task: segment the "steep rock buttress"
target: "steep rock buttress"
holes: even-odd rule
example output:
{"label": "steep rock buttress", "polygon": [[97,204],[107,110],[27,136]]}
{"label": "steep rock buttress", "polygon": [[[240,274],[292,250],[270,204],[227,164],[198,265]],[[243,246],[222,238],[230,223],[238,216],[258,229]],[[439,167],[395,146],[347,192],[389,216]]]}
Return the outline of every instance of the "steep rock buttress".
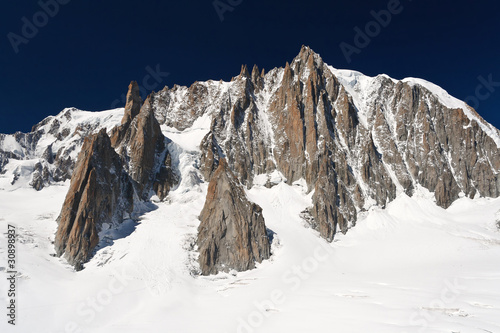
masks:
{"label": "steep rock buttress", "polygon": [[270,244],[263,216],[261,207],[248,200],[242,186],[229,168],[225,159],[221,159],[218,167],[211,179],[205,204],[199,218],[201,223],[198,229],[197,245],[200,253],[199,260],[201,271],[203,275],[215,274],[222,271],[226,272],[232,269],[242,271],[254,268],[256,264],[270,257]]}

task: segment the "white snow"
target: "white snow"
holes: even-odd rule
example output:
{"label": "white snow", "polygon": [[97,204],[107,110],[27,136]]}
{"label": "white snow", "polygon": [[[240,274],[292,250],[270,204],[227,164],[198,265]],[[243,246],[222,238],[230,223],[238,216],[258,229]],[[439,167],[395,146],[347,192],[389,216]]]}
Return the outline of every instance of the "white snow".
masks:
{"label": "white snow", "polygon": [[[52,143],[54,152],[81,139],[76,130],[79,125],[111,128],[120,122],[124,109],[95,113],[71,109],[72,121],[64,120],[65,111],[55,117],[74,134],[61,141],[48,134],[26,161],[11,160],[0,177],[0,276],[0,304],[7,303],[6,267],[7,263],[6,234],[8,224],[16,225],[18,266],[17,295],[18,315],[16,328],[8,326],[5,315],[0,322],[0,332],[90,332],[94,333],[161,332],[347,332],[500,332],[500,229],[500,199],[470,199],[462,197],[446,210],[437,207],[432,194],[419,187],[411,199],[401,191],[385,210],[375,207],[361,213],[357,224],[345,235],[339,234],[333,243],[328,243],[301,218],[301,213],[312,204],[312,193],[307,194],[307,183],[302,179],[287,186],[285,177],[277,171],[254,177],[254,188],[247,191],[248,198],[261,206],[272,240],[272,257],[248,272],[233,272],[204,277],[198,275],[196,234],[208,187],[197,169],[200,159],[199,144],[210,128],[211,114],[220,108],[220,95],[231,92],[232,83],[210,81],[203,84],[211,91],[210,104],[190,128],[182,131],[163,125],[161,130],[171,141],[168,145],[174,167],[180,171],[181,182],[162,203],[156,198],[147,204],[148,210],[138,221],[126,220],[120,227],[106,226],[100,235],[109,237],[108,246],[100,248],[82,272],[74,272],[64,259],[54,257],[53,239],[58,225],[56,221],[70,183],[52,185],[39,193],[29,187],[28,181],[38,156]],[[380,81],[355,71],[339,70],[329,67],[352,97],[362,123],[367,124],[367,107],[375,96]],[[272,121],[266,111],[271,101],[272,91],[266,90],[255,100],[261,115],[259,126],[272,148],[275,144]],[[436,95],[449,108],[460,107],[473,120],[475,113],[441,89],[423,80],[410,78],[402,81],[424,86]],[[186,117],[181,100],[187,89],[179,88],[172,101],[172,117]],[[498,131],[485,122],[476,120],[499,145]],[[7,136],[2,145],[12,151],[27,153]],[[280,69],[266,73],[266,81],[280,80],[284,72]],[[20,179],[12,186],[12,175],[19,175]]]}
{"label": "white snow", "polygon": [[180,131],[172,127],[169,127],[165,125],[161,126],[163,134],[168,138],[172,140],[178,144],[182,149],[193,152],[195,151],[199,151],[199,146],[202,140],[206,134],[210,131],[211,115],[209,114],[204,114],[195,121],[192,127],[183,131]]}
{"label": "white snow", "polygon": [[[256,186],[247,192],[250,199],[262,207],[267,226],[273,234],[272,257],[252,271],[205,277],[197,276],[195,238],[199,222],[197,218],[204,204],[207,188],[196,168],[200,156],[195,148],[205,128],[201,121],[194,128],[179,132],[163,128],[172,141],[169,146],[175,164],[180,170],[183,180],[164,202],[156,202],[149,213],[144,214],[137,223],[128,222],[112,233],[121,237],[99,250],[83,271],[77,273],[62,259],[51,257],[57,218],[69,184],[50,187],[38,192],[23,186],[15,191],[0,189],[0,273],[4,274],[6,263],[5,233],[8,224],[15,224],[19,233],[17,247],[19,277],[17,287],[18,320],[15,329],[7,325],[5,318],[0,321],[0,332],[107,332],[316,332],[333,330],[341,332],[496,332],[500,330],[498,315],[500,311],[500,233],[496,226],[500,204],[500,199],[460,199],[446,211],[437,207],[428,191],[419,189],[412,199],[401,193],[385,210],[374,208],[362,215],[356,226],[330,244],[325,241],[300,218],[300,213],[311,205],[312,193],[306,194],[305,181],[296,182],[290,187],[277,174],[256,177]],[[7,284],[0,282],[0,305],[7,301]],[[269,189],[264,186],[269,178],[277,185]]]}
{"label": "white snow", "polygon": [[347,92],[352,98],[355,105],[358,111],[358,116],[361,123],[366,128],[368,128],[367,114],[370,96],[374,89],[370,89],[370,87],[373,83],[374,78],[366,76],[359,72],[347,70],[338,70],[330,66],[329,69],[335,75]]}
{"label": "white snow", "polygon": [[15,135],[6,135],[4,140],[3,141],[0,145],[0,149],[4,151],[10,151],[22,157],[24,157],[24,152],[22,147],[16,140],[14,136]]}
{"label": "white snow", "polygon": [[[12,190],[26,186],[32,179],[34,168],[37,163],[42,161],[41,157],[49,146],[52,145],[52,152],[55,156],[61,150],[68,153],[63,158],[69,157],[73,160],[76,160],[84,139],[88,135],[96,132],[105,127],[109,133],[111,129],[120,123],[123,116],[124,109],[120,108],[112,110],[97,112],[84,111],[73,108],[66,108],[56,116],[51,116],[47,118],[48,122],[39,129],[45,132],[38,141],[35,147],[22,147],[15,139],[14,135],[6,135],[3,141],[0,141],[0,149],[13,152],[24,159],[23,160],[9,159],[8,164],[4,168],[4,173],[0,175],[0,187],[5,189]],[[55,132],[50,133],[54,121],[59,122],[59,126]],[[64,132],[68,132],[65,137],[57,137]],[[55,167],[45,162],[45,166],[49,168]],[[11,184],[15,177],[17,178],[13,185]]]}

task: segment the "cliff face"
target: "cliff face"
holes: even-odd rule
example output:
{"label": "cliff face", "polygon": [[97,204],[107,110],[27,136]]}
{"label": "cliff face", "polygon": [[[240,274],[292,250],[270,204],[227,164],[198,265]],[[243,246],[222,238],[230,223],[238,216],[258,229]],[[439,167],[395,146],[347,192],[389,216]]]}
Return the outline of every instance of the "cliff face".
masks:
{"label": "cliff face", "polygon": [[166,140],[150,106],[148,98],[142,106],[137,83],[131,82],[127,96],[127,103],[121,125],[114,127],[109,138],[104,128],[97,135],[87,138],[78,157],[78,161],[71,180],[71,185],[61,211],[60,220],[55,243],[56,251],[59,256],[64,254],[68,261],[78,269],[88,260],[99,241],[98,234],[103,223],[120,224],[125,216],[134,211],[134,201],[148,201],[154,190],[162,201],[177,181],[177,177],[171,166],[171,158],[166,145]]}
{"label": "cliff face", "polygon": [[[375,205],[383,207],[402,193],[412,196],[416,188],[424,188],[433,193],[439,206],[447,208],[461,195],[469,197],[498,197],[500,193],[500,132],[481,118],[474,110],[431,83],[417,79],[394,80],[385,75],[368,77],[360,73],[332,68],[308,47],[303,47],[298,56],[284,67],[267,72],[255,66],[250,73],[246,66],[229,82],[196,82],[190,87],[167,87],[142,101],[137,83],[130,83],[124,114],[114,110],[96,113],[67,109],[57,116],[49,117],[34,127],[31,133],[0,134],[0,172],[15,188],[24,178],[37,190],[72,177],[72,186],[61,216],[68,216],[58,232],[58,253],[67,252],[72,262],[83,262],[94,245],[101,220],[77,214],[84,190],[95,193],[112,202],[148,201],[154,194],[163,200],[179,180],[173,161],[175,154],[169,150],[169,140],[163,136],[161,129],[188,131],[194,124],[209,123],[209,127],[199,146],[201,154],[197,167],[207,182],[222,182],[228,193],[244,197],[237,184],[252,188],[255,176],[277,172],[290,184],[304,178],[309,191],[314,191],[308,219],[324,238],[331,241],[337,232],[345,232],[356,223],[359,213]],[[212,201],[202,213],[205,223],[199,234],[212,230],[211,242],[203,243],[203,268],[205,273],[221,270],[228,262],[236,269],[242,269],[267,256],[262,248],[249,250],[250,243],[228,243],[234,249],[246,249],[235,258],[219,249],[224,227],[209,224],[208,215],[220,220]],[[119,184],[97,166],[95,156],[114,156],[105,164],[110,168],[119,164]],[[95,211],[107,219],[116,212],[116,206],[98,207],[98,204],[84,203],[82,212]],[[100,132],[103,152],[87,142],[84,150],[81,146],[105,127],[111,129],[109,143]],[[129,189],[117,197],[99,188],[98,180]],[[257,220],[237,219],[234,235],[248,234],[240,228],[249,222],[261,224],[253,208],[248,213]],[[229,211],[234,215],[242,214],[243,207],[234,207]],[[76,160],[80,148],[85,153]],[[72,238],[73,225],[79,225]],[[212,191],[220,188],[211,184]]]}
{"label": "cliff face", "polygon": [[203,275],[215,274],[221,271],[227,272],[232,269],[242,271],[254,268],[257,261],[259,263],[270,257],[270,245],[261,208],[247,199],[242,187],[228,166],[225,159],[221,159],[219,165],[210,182],[206,201],[199,218],[201,223],[198,229],[197,245],[200,253],[199,260],[201,271]]}
{"label": "cliff face", "polygon": [[[174,174],[166,172],[170,166],[168,151],[166,147],[166,139],[163,135],[150,104],[150,98],[147,98],[137,114],[131,119],[126,107],[124,118],[121,126],[117,127],[113,130],[112,137],[113,145],[120,154],[129,174],[134,182],[139,197],[143,200],[147,200],[153,187],[159,189],[158,196],[162,199],[167,195],[168,182],[171,186],[175,184]],[[161,177],[158,175],[163,169]],[[135,93],[139,94],[138,89]]]}
{"label": "cliff face", "polygon": [[155,95],[157,117],[175,128],[177,122],[169,122],[168,118],[179,119],[183,105],[198,101],[196,114],[210,115],[212,120],[209,133],[203,140],[200,146],[202,153],[200,168],[206,179],[210,180],[223,156],[240,182],[251,188],[254,176],[278,170],[290,184],[302,178],[306,180],[310,191],[315,190],[310,212],[314,219],[314,225],[325,239],[332,240],[338,230],[345,232],[356,223],[358,213],[374,204],[383,207],[401,193],[412,195],[415,188],[420,186],[434,192],[437,204],[446,209],[462,193],[467,196],[497,197],[500,193],[499,180],[500,161],[498,131],[486,122],[472,109],[426,81],[411,79],[396,81],[384,75],[371,78],[355,72],[337,70],[326,65],[320,56],[304,46],[299,55],[283,68],[275,69],[265,74],[255,67],[250,75],[246,67],[229,83],[196,83],[196,89],[176,87],[172,90],[165,89]]}
{"label": "cliff face", "polygon": [[70,264],[74,265],[77,269],[81,269],[83,264],[88,260],[99,241],[98,233],[104,223],[112,224],[122,222],[123,214],[133,211],[132,188],[127,176],[122,170],[120,158],[113,149],[105,128],[97,134],[87,138],[79,155],[78,160],[68,193],[64,202],[59,219],[60,219],[55,241],[56,254],[60,256],[64,254]]}

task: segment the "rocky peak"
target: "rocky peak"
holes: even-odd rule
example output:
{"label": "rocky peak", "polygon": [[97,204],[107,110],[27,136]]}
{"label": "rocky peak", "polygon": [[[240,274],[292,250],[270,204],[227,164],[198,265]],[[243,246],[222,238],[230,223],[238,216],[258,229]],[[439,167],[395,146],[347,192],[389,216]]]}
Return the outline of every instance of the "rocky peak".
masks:
{"label": "rocky peak", "polygon": [[[241,73],[230,82],[196,82],[190,87],[175,86],[150,95],[142,107],[133,83],[129,88],[128,106],[120,126],[112,130],[111,144],[121,156],[121,163],[139,199],[147,201],[152,189],[163,199],[175,182],[175,172],[171,169],[172,158],[167,149],[168,141],[161,133],[159,124],[165,124],[181,131],[191,127],[202,116],[211,117],[210,131],[201,142],[200,170],[207,181],[224,184],[235,197],[245,196],[235,190],[242,184],[251,187],[255,175],[279,171],[288,184],[304,178],[310,191],[315,191],[310,209],[312,224],[325,239],[332,240],[338,231],[345,232],[355,224],[359,213],[375,205],[383,207],[401,193],[412,195],[415,190],[422,187],[434,193],[437,204],[445,208],[462,195],[470,197],[496,197],[500,195],[500,175],[499,132],[481,118],[474,110],[431,85],[417,79],[394,80],[385,75],[371,78],[357,72],[334,69],[326,65],[318,54],[304,46],[298,56],[283,68],[273,69],[264,76],[255,65],[250,75],[247,66],[242,66]],[[229,213],[238,215],[242,207],[228,207],[223,216],[208,198],[200,235],[210,240],[203,249],[205,267],[213,267],[219,254],[229,262],[235,259],[220,251],[222,224],[210,224],[207,215],[224,220]],[[75,134],[61,131],[64,122],[63,118],[47,120],[35,134],[14,136],[23,149],[0,153],[0,167],[11,158],[23,158],[36,149],[36,142],[45,133],[68,137],[89,134],[84,130],[75,130]],[[39,189],[50,177],[50,156],[56,155],[53,165],[58,165],[59,154],[44,148],[47,159],[37,165],[32,185]],[[229,170],[237,180],[235,185],[222,176],[220,170]],[[221,196],[220,202],[227,201],[223,194],[216,195],[217,185],[212,185],[212,196]],[[225,240],[231,247],[241,245]],[[236,226],[245,225],[240,217]],[[239,226],[236,234],[244,233]],[[248,263],[249,255],[241,258]],[[73,114],[67,111],[68,120]],[[209,236],[206,230],[214,230]]]}
{"label": "rocky peak", "polygon": [[[149,193],[157,179],[158,166],[163,165],[168,167],[169,163],[165,161],[167,154],[165,139],[155,115],[152,105],[153,96],[149,95],[139,112],[131,121],[127,121],[113,130],[112,139],[113,145],[117,150],[125,163],[126,168],[131,178],[134,182],[138,196],[143,200],[149,200]],[[156,188],[169,188],[174,184],[156,184]],[[160,197],[165,197],[164,191],[161,191]],[[129,116],[125,113],[124,120]],[[172,177],[168,177],[172,181]]]}
{"label": "rocky peak", "polygon": [[320,55],[316,53],[310,48],[306,46],[302,46],[301,50],[297,57],[293,60],[292,64],[300,71],[302,68],[306,68],[311,71],[316,69],[322,70],[324,65],[323,60]]}
{"label": "rocky peak", "polygon": [[199,218],[201,222],[198,231],[197,245],[200,253],[199,262],[202,274],[206,275],[215,274],[222,271],[227,272],[232,269],[242,271],[254,268],[257,261],[259,263],[270,257],[270,244],[261,208],[248,200],[243,188],[230,169],[226,160],[222,158],[210,182],[205,204]]}
{"label": "rocky peak", "polygon": [[129,85],[127,94],[126,98],[126,102],[124,116],[122,120],[122,124],[129,122],[139,114],[141,107],[142,103],[142,99],[140,95],[140,90],[138,85],[136,81],[132,81]]}
{"label": "rocky peak", "polygon": [[89,259],[99,242],[98,234],[104,223],[114,224],[122,222],[123,214],[133,210],[132,196],[130,190],[130,184],[123,175],[121,162],[119,157],[111,146],[111,141],[106,133],[106,129],[102,129],[99,133],[86,138],[78,159],[73,177],[59,217],[59,224],[55,240],[55,248],[58,256],[65,255],[66,259],[79,270],[83,268],[82,264]]}
{"label": "rocky peak", "polygon": [[265,70],[264,72],[264,68],[261,73],[259,73],[259,69],[257,65],[254,65],[251,76],[251,79],[254,85],[254,86],[257,90],[257,91],[263,88],[264,84]]}
{"label": "rocky peak", "polygon": [[165,149],[165,138],[162,133],[151,106],[151,99],[148,97],[144,103],[139,114],[136,119],[130,127],[126,137],[128,139],[129,155],[130,159],[129,168],[129,173],[134,181],[136,181],[138,186],[140,195],[143,199],[147,199],[148,193],[151,185],[155,179],[154,171],[157,164],[157,155],[162,154]]}
{"label": "rocky peak", "polygon": [[293,81],[293,77],[294,73],[289,63],[287,61],[284,69],[283,80],[283,84],[286,85],[290,85]]}
{"label": "rocky peak", "polygon": [[259,69],[257,65],[255,64],[253,67],[251,77],[252,77],[252,81],[256,81],[254,80],[256,79],[262,74],[259,71]]}
{"label": "rocky peak", "polygon": [[240,74],[237,76],[232,78],[231,81],[232,82],[236,81],[240,79],[251,79],[251,76],[249,71],[247,65],[242,65],[241,67]]}
{"label": "rocky peak", "polygon": [[155,117],[150,95],[137,113],[139,104],[137,85],[132,83],[129,87],[128,101],[121,125],[114,127],[110,139],[104,129],[94,136],[87,137],[78,158],[78,162],[72,177],[72,182],[61,212],[59,228],[56,237],[56,250],[58,255],[64,254],[70,263],[78,269],[89,259],[99,240],[98,233],[103,223],[119,224],[122,220],[122,214],[134,211],[134,200],[149,201],[153,190],[162,201],[177,182],[177,176],[172,167],[172,160],[159,124]]}
{"label": "rocky peak", "polygon": [[242,65],[240,74],[239,75],[239,76],[247,78],[250,78],[250,75],[247,65]]}

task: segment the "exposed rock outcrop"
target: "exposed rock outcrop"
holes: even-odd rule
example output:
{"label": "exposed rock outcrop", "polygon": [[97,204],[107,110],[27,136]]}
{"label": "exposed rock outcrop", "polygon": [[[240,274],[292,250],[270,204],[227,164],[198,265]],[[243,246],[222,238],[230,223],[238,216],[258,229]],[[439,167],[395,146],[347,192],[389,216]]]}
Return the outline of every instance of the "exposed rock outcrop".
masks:
{"label": "exposed rock outcrop", "polygon": [[121,127],[118,132],[123,131],[122,140],[114,142],[114,146],[120,154],[128,167],[128,172],[135,183],[138,195],[142,200],[147,200],[151,189],[156,179],[159,165],[165,160],[159,161],[161,155],[165,156],[165,140],[150,104],[150,98],[147,98],[139,113],[126,127]]}
{"label": "exposed rock outcrop", "polygon": [[59,225],[55,240],[56,253],[60,256],[64,254],[69,263],[75,266],[77,270],[82,269],[82,264],[88,260],[99,241],[98,234],[103,223],[117,224],[121,222],[124,214],[133,210],[133,195],[132,188],[127,175],[123,172],[120,158],[111,146],[110,139],[106,133],[106,129],[102,129],[99,133],[86,139],[78,158],[78,162],[65,200],[59,218]]}
{"label": "exposed rock outcrop", "polygon": [[160,200],[164,200],[167,196],[171,189],[179,182],[179,178],[173,167],[171,153],[165,149],[163,161],[160,166],[159,171],[156,175],[153,185],[153,190],[156,194]]}
{"label": "exposed rock outcrop", "polygon": [[143,103],[142,99],[140,95],[140,90],[135,80],[129,84],[128,91],[126,97],[126,103],[123,117],[121,121],[121,125],[113,128],[110,136],[111,140],[111,144],[115,147],[121,144],[129,128],[132,121],[139,113],[141,109]]}
{"label": "exposed rock outcrop", "polygon": [[[356,223],[359,213],[375,205],[383,207],[403,193],[410,196],[423,189],[433,192],[437,205],[446,208],[462,195],[469,197],[498,197],[500,193],[500,132],[477,114],[472,108],[448,95],[444,90],[423,80],[415,79],[394,80],[385,75],[369,77],[353,71],[338,70],[325,64],[320,56],[304,45],[297,57],[283,68],[276,68],[266,73],[255,66],[250,73],[246,65],[230,82],[214,81],[196,82],[190,87],[173,86],[151,94],[143,105],[136,82],[130,83],[124,115],[116,119],[117,110],[107,111],[102,115],[69,109],[34,126],[31,133],[0,134],[0,172],[10,171],[9,179],[14,186],[32,170],[29,182],[37,191],[55,182],[63,181],[74,175],[76,155],[86,138],[111,122],[117,125],[111,132],[111,146],[119,153],[121,166],[129,178],[137,200],[148,200],[154,193],[163,200],[178,180],[173,164],[168,140],[161,133],[160,124],[182,131],[196,125],[193,130],[206,129],[205,124],[210,121],[209,131],[200,144],[199,168],[206,181],[212,181],[225,160],[225,166],[243,186],[252,187],[256,175],[275,172],[289,184],[305,179],[309,192],[314,190],[313,201],[308,213],[310,223],[325,239],[332,240],[337,232],[345,232]],[[26,164],[8,163],[12,159],[30,161]]]}
{"label": "exposed rock outcrop", "polygon": [[[99,241],[98,233],[103,223],[121,224],[124,212],[128,215],[133,211],[135,200],[149,201],[153,190],[162,201],[177,182],[177,176],[172,167],[172,159],[166,145],[167,140],[163,135],[152,110],[149,97],[142,106],[137,84],[132,81],[127,94],[127,103],[121,124],[112,129],[110,139],[103,128],[96,136],[86,140],[78,158],[78,163],[73,174],[71,185],[60,215],[60,222],[56,238],[56,250],[58,255],[65,253],[65,258],[78,269],[88,260]],[[37,184],[41,181],[37,179]]]}
{"label": "exposed rock outcrop", "polygon": [[209,132],[203,139],[200,145],[200,149],[203,153],[201,157],[200,166],[200,170],[206,181],[210,181],[214,173],[217,169],[219,165],[219,161],[223,156],[222,151],[213,133],[214,132]]}
{"label": "exposed rock outcrop", "polygon": [[48,168],[45,164],[45,166],[40,162],[38,162],[35,166],[34,170],[30,184],[35,190],[40,191],[46,186],[50,184],[50,173]]}
{"label": "exposed rock outcrop", "polygon": [[[331,240],[337,231],[345,232],[356,223],[359,212],[373,205],[384,207],[400,193],[412,195],[417,188],[422,187],[434,193],[437,205],[446,208],[463,193],[472,198],[477,196],[496,197],[500,195],[500,157],[498,145],[499,131],[488,124],[471,108],[462,103],[463,107],[450,107],[449,102],[440,98],[447,93],[411,80],[396,81],[384,75],[370,78],[356,72],[338,71],[326,65],[320,56],[304,46],[297,57],[283,68],[273,70],[259,77],[256,66],[250,75],[247,66],[242,66],[241,73],[228,84],[204,83],[205,90],[198,90],[196,98],[202,106],[211,103],[205,114],[212,116],[211,131],[202,142],[201,170],[206,180],[210,180],[217,167],[218,159],[225,157],[231,169],[242,184],[252,186],[254,176],[278,170],[290,184],[304,178],[310,191],[316,190],[310,212],[315,220],[313,224],[325,238]],[[192,101],[191,89],[176,87],[184,94],[160,91],[155,110],[159,117],[177,118],[184,100]],[[177,104],[163,105],[160,100],[175,99]]]}
{"label": "exposed rock outcrop", "polygon": [[122,120],[122,125],[131,122],[133,118],[134,118],[139,114],[141,107],[142,103],[142,99],[140,95],[140,90],[138,85],[136,81],[132,81],[129,86],[126,98],[126,103],[124,112],[124,116]]}
{"label": "exposed rock outcrop", "polygon": [[150,196],[150,191],[153,189],[160,199],[164,199],[168,193],[171,187],[177,183],[177,175],[172,171],[171,158],[166,145],[166,139],[163,135],[159,124],[155,116],[151,103],[151,97],[148,97],[142,106],[139,94],[139,90],[136,84],[131,83],[127,96],[127,104],[122,124],[112,130],[112,137],[111,141],[113,146],[120,154],[128,172],[135,185],[136,190],[139,196],[143,200],[148,200]]}
{"label": "exposed rock outcrop", "polygon": [[261,208],[247,199],[244,190],[229,168],[225,159],[221,159],[219,165],[210,182],[206,202],[200,216],[200,223],[197,243],[200,254],[199,259],[201,271],[203,275],[215,274],[222,271],[226,272],[232,269],[242,271],[254,268],[257,261],[259,263],[270,257],[270,244]]}

